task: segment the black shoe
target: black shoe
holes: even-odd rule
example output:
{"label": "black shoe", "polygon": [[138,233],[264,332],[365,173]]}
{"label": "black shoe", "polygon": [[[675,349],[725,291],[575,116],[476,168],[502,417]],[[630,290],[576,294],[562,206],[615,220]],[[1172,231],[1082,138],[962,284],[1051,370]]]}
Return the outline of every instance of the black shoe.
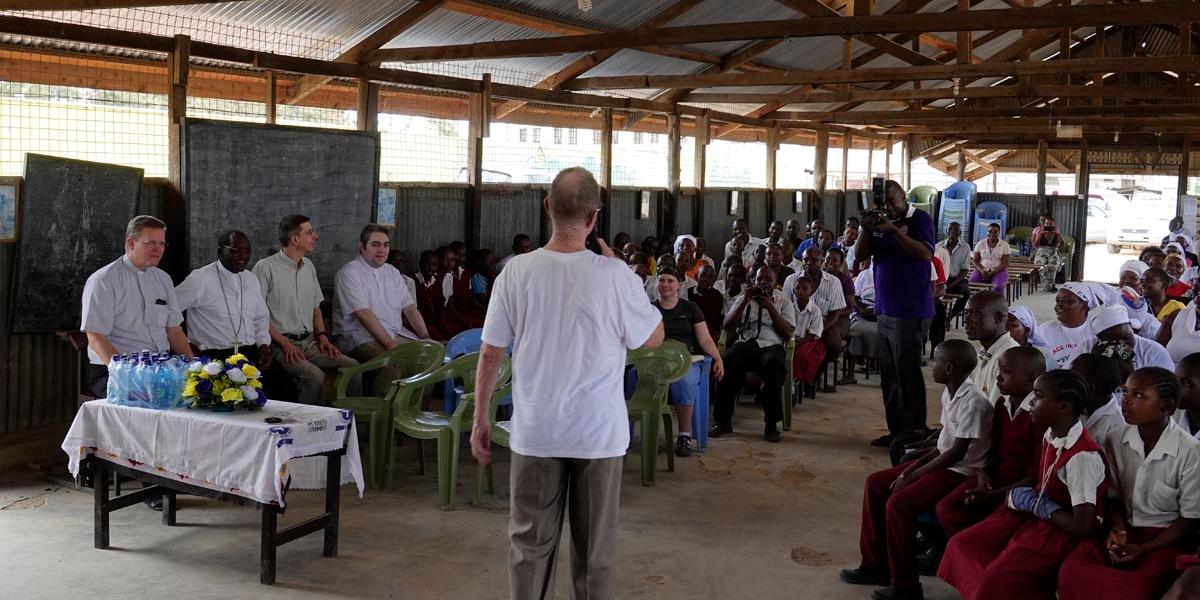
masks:
{"label": "black shoe", "polygon": [[885,586],[890,584],[890,578],[884,570],[877,568],[865,566],[860,566],[855,569],[845,569],[840,572],[839,576],[842,582],[857,585],[866,585]]}
{"label": "black shoe", "polygon": [[146,500],[145,503],[148,508],[154,511],[162,511],[162,498],[153,498],[155,499]]}
{"label": "black shoe", "polygon": [[815,399],[817,390],[815,382],[812,384],[805,384],[805,396],[810,399]]}
{"label": "black shoe", "polygon": [[717,438],[734,433],[731,425],[727,424],[717,423],[712,426],[709,431],[709,437]]}
{"label": "black shoe", "polygon": [[918,573],[924,576],[936,576],[942,555],[942,552],[937,548],[931,548],[917,557],[916,561]]}
{"label": "black shoe", "polygon": [[890,447],[892,441],[895,437],[895,434],[889,433],[873,440],[869,444],[876,447]]}
{"label": "black shoe", "polygon": [[773,443],[777,443],[781,442],[781,434],[775,427],[769,427],[764,430],[764,439],[768,442]]}
{"label": "black shoe", "polygon": [[688,457],[692,453],[690,436],[677,436],[677,439],[674,450],[676,456],[681,457]]}
{"label": "black shoe", "polygon": [[923,590],[919,585],[911,589],[899,589],[892,587],[887,587],[873,591],[871,595],[872,600],[924,600]]}

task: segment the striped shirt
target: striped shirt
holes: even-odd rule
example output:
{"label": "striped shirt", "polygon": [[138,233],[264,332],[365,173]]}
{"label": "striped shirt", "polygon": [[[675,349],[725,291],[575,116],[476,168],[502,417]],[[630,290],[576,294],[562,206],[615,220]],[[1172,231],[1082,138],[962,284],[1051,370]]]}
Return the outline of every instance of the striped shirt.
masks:
{"label": "striped shirt", "polygon": [[[822,271],[822,281],[811,297],[811,301],[815,301],[817,305],[821,310],[823,316],[828,316],[830,312],[847,308],[845,296],[841,282],[836,276]],[[789,276],[783,283],[783,289],[784,297],[791,300],[794,296],[796,282],[798,278],[805,275],[802,271]]]}

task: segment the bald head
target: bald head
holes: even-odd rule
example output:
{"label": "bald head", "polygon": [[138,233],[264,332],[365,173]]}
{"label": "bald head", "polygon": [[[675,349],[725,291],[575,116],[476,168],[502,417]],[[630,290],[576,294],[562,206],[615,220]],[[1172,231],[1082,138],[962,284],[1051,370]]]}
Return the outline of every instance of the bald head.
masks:
{"label": "bald head", "polygon": [[588,220],[600,207],[600,190],[598,184],[590,172],[581,167],[572,167],[560,171],[553,181],[547,201],[547,206],[552,220],[565,223],[578,223]]}

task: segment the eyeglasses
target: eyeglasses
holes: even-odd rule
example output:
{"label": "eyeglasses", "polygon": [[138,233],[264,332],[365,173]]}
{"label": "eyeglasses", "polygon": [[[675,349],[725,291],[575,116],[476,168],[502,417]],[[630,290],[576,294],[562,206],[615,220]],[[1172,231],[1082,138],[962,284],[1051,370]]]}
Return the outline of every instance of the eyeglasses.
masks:
{"label": "eyeglasses", "polygon": [[145,247],[150,248],[161,248],[165,249],[168,245],[166,241],[148,240],[142,240],[138,241]]}

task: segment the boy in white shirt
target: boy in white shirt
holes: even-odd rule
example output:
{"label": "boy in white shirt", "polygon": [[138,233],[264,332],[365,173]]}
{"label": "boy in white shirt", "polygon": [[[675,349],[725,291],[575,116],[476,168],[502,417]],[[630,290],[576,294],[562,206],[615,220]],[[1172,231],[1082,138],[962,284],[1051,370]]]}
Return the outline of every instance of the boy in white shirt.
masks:
{"label": "boy in white shirt", "polygon": [[933,380],[946,386],[942,396],[942,428],[936,447],[917,459],[868,476],[865,488],[860,536],[861,564],[857,569],[841,571],[841,581],[852,584],[890,586],[873,594],[878,598],[922,598],[923,594],[918,575],[915,549],[918,515],[933,510],[939,500],[984,467],[990,444],[992,405],[968,377],[975,366],[977,351],[967,340],[953,339],[942,343],[935,350],[932,370]]}
{"label": "boy in white shirt", "polygon": [[794,335],[796,342],[793,354],[793,398],[798,401],[806,395],[810,398],[815,398],[815,377],[826,355],[824,345],[821,341],[824,325],[824,316],[817,302],[811,298],[814,291],[812,281],[804,277],[796,279],[793,289],[792,303],[795,309],[795,330]]}

